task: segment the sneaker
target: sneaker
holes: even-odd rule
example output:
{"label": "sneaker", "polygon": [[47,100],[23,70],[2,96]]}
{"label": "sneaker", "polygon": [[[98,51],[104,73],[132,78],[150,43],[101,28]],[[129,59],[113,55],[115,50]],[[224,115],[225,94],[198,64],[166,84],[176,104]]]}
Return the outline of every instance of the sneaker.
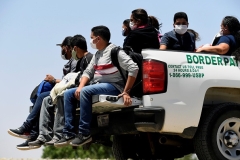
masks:
{"label": "sneaker", "polygon": [[40,147],[44,144],[46,143],[42,141],[37,139],[37,140],[29,142],[28,145],[31,146],[39,146]]}
{"label": "sneaker", "polygon": [[69,145],[69,143],[76,137],[72,136],[69,136],[63,135],[59,141],[55,143],[54,144],[55,147],[62,147],[68,145]]}
{"label": "sneaker", "polygon": [[26,139],[30,139],[30,133],[21,126],[22,127],[20,127],[17,129],[9,129],[8,132],[10,135],[20,138]]}
{"label": "sneaker", "polygon": [[53,145],[60,140],[54,138],[50,141],[44,143],[47,145]]}
{"label": "sneaker", "polygon": [[42,146],[31,146],[27,144],[32,141],[34,140],[27,140],[23,143],[18,145],[17,146],[16,148],[20,150],[28,150],[40,148]]}
{"label": "sneaker", "polygon": [[86,135],[84,135],[80,133],[76,136],[76,137],[70,144],[70,145],[75,146],[81,146],[92,141],[92,138],[90,134],[85,136]]}

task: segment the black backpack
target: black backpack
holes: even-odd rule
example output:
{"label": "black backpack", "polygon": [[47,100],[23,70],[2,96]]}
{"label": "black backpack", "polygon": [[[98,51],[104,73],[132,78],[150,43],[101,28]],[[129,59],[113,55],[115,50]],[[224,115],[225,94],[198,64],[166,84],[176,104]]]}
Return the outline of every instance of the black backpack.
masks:
{"label": "black backpack", "polygon": [[80,83],[80,79],[84,71],[87,67],[91,60],[93,56],[93,54],[89,53],[85,56],[84,56],[82,60],[77,64],[77,68],[79,68],[80,73],[78,74],[75,80],[75,83],[72,87],[71,85],[72,89],[74,87],[78,87]]}
{"label": "black backpack", "polygon": [[130,96],[132,97],[136,97],[141,98],[143,94],[142,79],[142,62],[143,58],[141,54],[137,53],[134,52],[131,47],[123,47],[125,48],[117,47],[113,47],[111,51],[111,56],[112,64],[116,67],[117,67],[123,79],[125,84],[126,84],[127,79],[128,75],[127,71],[125,75],[124,75],[118,61],[118,54],[120,50],[122,50],[138,65],[139,69],[138,74],[136,78],[135,82],[131,90],[130,91]]}

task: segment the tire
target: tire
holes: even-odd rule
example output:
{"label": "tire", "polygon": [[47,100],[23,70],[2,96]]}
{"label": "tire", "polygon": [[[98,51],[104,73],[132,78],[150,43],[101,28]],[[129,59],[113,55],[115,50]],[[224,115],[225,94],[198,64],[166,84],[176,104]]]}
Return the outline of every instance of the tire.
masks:
{"label": "tire", "polygon": [[197,132],[194,138],[194,145],[195,151],[199,159],[200,160],[240,160],[240,105],[233,103],[225,103],[211,109],[208,109],[206,114],[203,112]]}
{"label": "tire", "polygon": [[134,144],[133,138],[132,137],[134,136],[126,135],[116,135],[114,136],[113,137],[113,143],[112,148],[113,154],[116,160],[125,160],[129,158],[134,159],[136,159]]}
{"label": "tire", "polygon": [[113,136],[113,143],[112,148],[113,154],[116,160],[125,160],[131,158],[129,159],[156,160],[160,159],[163,160],[173,160],[176,155],[175,151],[179,148],[177,148],[172,146],[164,146],[158,145],[158,141],[159,136],[155,137],[153,136],[152,142],[157,143],[157,144],[153,144],[155,149],[155,154],[152,154],[151,148],[149,143],[148,134],[144,133],[140,133],[142,134],[132,135],[117,135]]}

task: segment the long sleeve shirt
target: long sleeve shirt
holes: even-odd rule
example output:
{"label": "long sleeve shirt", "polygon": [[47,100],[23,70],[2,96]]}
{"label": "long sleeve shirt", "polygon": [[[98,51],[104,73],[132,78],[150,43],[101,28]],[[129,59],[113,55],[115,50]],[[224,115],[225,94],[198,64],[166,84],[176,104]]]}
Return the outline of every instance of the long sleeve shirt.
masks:
{"label": "long sleeve shirt", "polygon": [[[86,70],[84,72],[82,76],[88,77],[91,80],[95,82],[104,83],[110,83],[114,85],[120,92],[122,92],[125,85],[121,75],[117,68],[112,64],[111,57],[111,52],[112,48],[117,47],[113,44],[109,44],[104,50],[98,51],[92,59]],[[120,50],[118,55],[118,59],[120,67],[125,71],[128,71],[128,76],[131,76],[136,77],[138,73],[138,67],[137,65],[124,51]]]}

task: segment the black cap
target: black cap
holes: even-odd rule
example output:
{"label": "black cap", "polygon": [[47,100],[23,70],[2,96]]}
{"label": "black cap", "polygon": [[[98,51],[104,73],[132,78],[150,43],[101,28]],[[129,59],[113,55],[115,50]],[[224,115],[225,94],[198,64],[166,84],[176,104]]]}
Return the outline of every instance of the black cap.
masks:
{"label": "black cap", "polygon": [[65,38],[61,44],[55,44],[58,46],[66,46],[64,45],[70,46],[72,37],[70,36],[69,36]]}

